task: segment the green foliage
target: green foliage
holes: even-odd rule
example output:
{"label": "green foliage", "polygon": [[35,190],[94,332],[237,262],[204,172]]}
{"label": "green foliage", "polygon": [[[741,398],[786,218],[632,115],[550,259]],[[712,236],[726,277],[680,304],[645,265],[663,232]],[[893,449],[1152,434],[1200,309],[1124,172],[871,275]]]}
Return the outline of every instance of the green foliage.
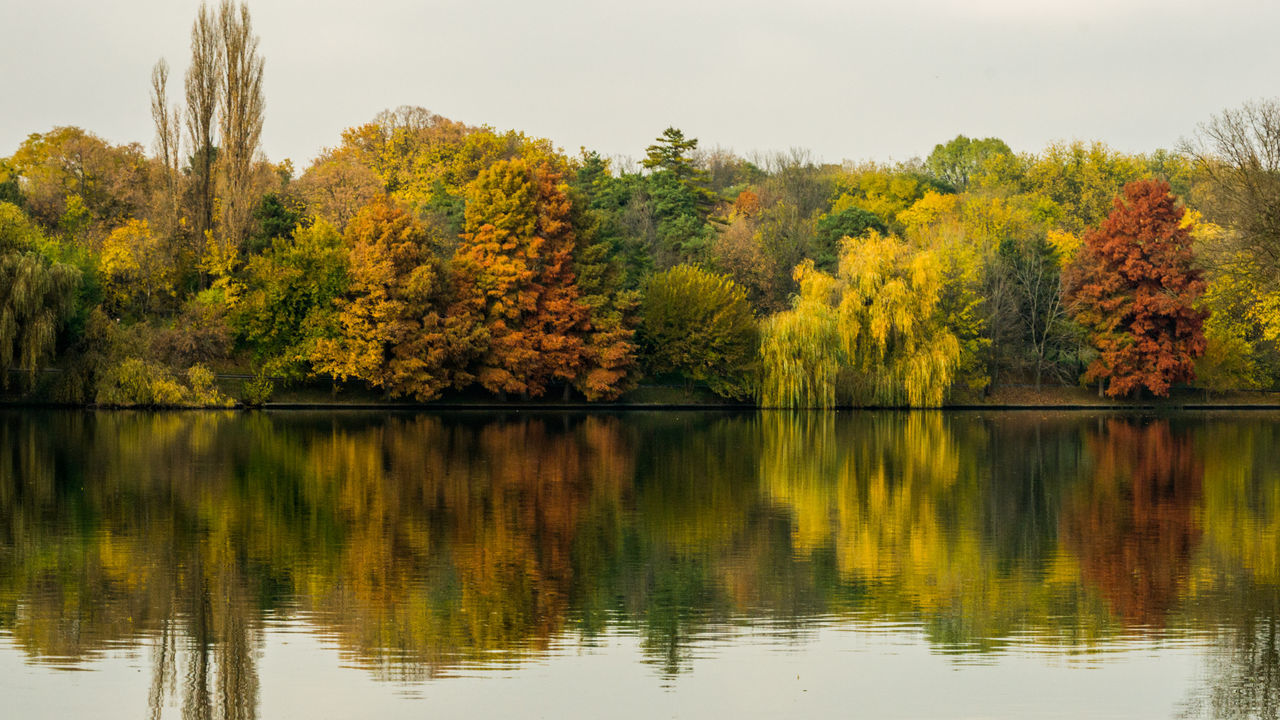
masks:
{"label": "green foliage", "polygon": [[44,244],[42,235],[15,205],[0,202],[0,387],[9,387],[9,369],[18,368],[26,372],[28,385],[33,385],[38,367],[53,355],[59,330],[73,313],[81,275],[77,269],[69,265],[51,262],[36,250]]}
{"label": "green foliage", "polygon": [[254,407],[260,407],[270,400],[275,388],[272,378],[261,369],[254,373],[253,377],[244,384],[242,402],[246,405]]}
{"label": "green foliage", "polygon": [[306,216],[306,206],[296,197],[276,192],[264,194],[253,211],[253,228],[248,239],[247,245],[250,252],[258,253],[270,247],[274,238],[283,238],[291,236],[298,225],[304,223]]}
{"label": "green foliage", "polygon": [[961,192],[965,191],[972,181],[990,174],[993,169],[997,168],[1002,160],[1014,154],[1002,140],[996,138],[972,139],[960,134],[957,137],[945,144],[937,145],[925,161],[926,166],[933,177]]}
{"label": "green foliage", "polygon": [[861,238],[873,231],[882,234],[888,233],[888,227],[882,219],[873,213],[858,206],[850,205],[837,212],[835,211],[820,216],[817,221],[814,247],[811,256],[818,268],[827,271],[833,271],[837,264],[842,239],[848,238]]}
{"label": "green foliage", "polygon": [[646,362],[651,371],[659,374],[676,373],[693,382],[705,383],[721,397],[744,397],[750,394],[758,340],[757,326],[743,291],[728,278],[688,265],[681,265],[653,276],[647,285],[641,307],[639,338]]}
{"label": "green foliage", "polygon": [[667,128],[654,144],[649,146],[643,165],[652,172],[646,179],[646,189],[652,204],[652,211],[656,226],[655,266],[670,267],[683,262],[695,262],[702,258],[712,234],[707,220],[717,198],[708,187],[706,172],[695,165],[692,155],[697,147],[697,139],[686,139],[681,131],[675,128]]}
{"label": "green foliage", "polygon": [[289,238],[276,238],[265,253],[250,260],[246,269],[248,290],[232,314],[232,322],[238,339],[270,373],[297,379],[308,372],[317,339],[333,335],[337,314],[335,300],[346,290],[348,283],[348,250],[337,230],[325,220],[319,220],[309,227],[297,227]]}

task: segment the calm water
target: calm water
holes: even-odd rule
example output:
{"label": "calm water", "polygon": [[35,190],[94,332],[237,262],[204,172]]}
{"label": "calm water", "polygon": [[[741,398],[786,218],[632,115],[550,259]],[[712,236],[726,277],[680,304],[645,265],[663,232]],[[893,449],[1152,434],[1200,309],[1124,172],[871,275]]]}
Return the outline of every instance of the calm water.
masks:
{"label": "calm water", "polygon": [[0,717],[242,718],[451,717],[1277,717],[1280,706],[1280,415],[1211,413],[1156,416],[1063,413],[468,415],[0,412]]}

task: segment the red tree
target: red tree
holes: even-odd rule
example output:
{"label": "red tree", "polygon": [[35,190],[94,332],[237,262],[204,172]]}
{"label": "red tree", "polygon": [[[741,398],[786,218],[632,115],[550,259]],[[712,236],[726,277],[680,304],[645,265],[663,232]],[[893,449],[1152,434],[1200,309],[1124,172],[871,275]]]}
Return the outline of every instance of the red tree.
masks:
{"label": "red tree", "polygon": [[1192,307],[1206,288],[1199,271],[1194,268],[1189,232],[1180,225],[1184,211],[1170,194],[1168,184],[1157,179],[1129,183],[1102,226],[1086,235],[1081,253],[1069,270],[1068,300],[1078,321],[1091,333],[1092,342],[1101,355],[1086,370],[1085,381],[1108,380],[1107,394],[1114,397],[1139,392],[1145,387],[1158,396],[1168,395],[1171,384],[1194,379],[1194,359],[1204,353],[1205,343],[1202,328],[1206,314]]}

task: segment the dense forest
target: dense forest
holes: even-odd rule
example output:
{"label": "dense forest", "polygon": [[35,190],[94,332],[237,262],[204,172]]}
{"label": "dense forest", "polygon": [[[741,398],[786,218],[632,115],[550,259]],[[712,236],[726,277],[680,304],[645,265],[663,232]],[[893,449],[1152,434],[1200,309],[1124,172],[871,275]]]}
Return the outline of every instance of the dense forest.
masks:
{"label": "dense forest", "polygon": [[[1086,384],[1113,397],[1164,395],[1180,385],[1215,391],[1276,388],[1280,374],[1280,102],[1258,101],[1208,117],[1179,148],[1134,155],[1079,140],[1018,154],[997,138],[955,137],[920,160],[826,164],[801,151],[743,157],[666,128],[636,164],[585,149],[571,154],[519,131],[469,126],[412,106],[386,111],[345,132],[304,170],[265,159],[261,147],[264,65],[247,7],[227,1],[197,14],[185,76],[172,82],[164,59],[151,75],[154,146],[113,145],[83,128],[59,127],[31,135],[0,163],[0,375],[8,392],[71,403],[129,406],[260,404],[291,384],[363,389],[423,402],[460,392],[513,399],[615,400],[644,381],[693,387],[770,407],[931,406],[979,398],[1001,384]],[[240,397],[230,397],[216,380],[227,373],[249,376]]]}

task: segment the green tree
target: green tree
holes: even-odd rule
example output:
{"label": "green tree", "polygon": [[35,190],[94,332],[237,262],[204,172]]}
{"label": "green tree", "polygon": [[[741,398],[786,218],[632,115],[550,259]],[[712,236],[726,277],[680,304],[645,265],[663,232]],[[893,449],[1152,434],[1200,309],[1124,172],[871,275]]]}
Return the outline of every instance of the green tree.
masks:
{"label": "green tree", "polygon": [[240,341],[251,349],[256,362],[268,373],[293,378],[301,377],[309,370],[317,340],[333,334],[338,325],[338,312],[335,302],[348,288],[348,250],[340,233],[328,222],[320,220],[309,227],[297,227],[291,236],[276,237],[265,253],[250,260],[245,270],[248,289],[233,313],[233,323]]}
{"label": "green tree", "polygon": [[967,189],[972,181],[981,177],[989,172],[988,167],[995,165],[1004,157],[1012,156],[1014,152],[999,138],[972,139],[963,135],[959,135],[947,143],[936,145],[924,163],[933,177],[952,186],[961,193]]}
{"label": "green tree", "polygon": [[717,199],[708,187],[706,174],[695,162],[693,155],[698,143],[696,138],[686,138],[680,129],[669,127],[647,150],[643,166],[650,171],[646,184],[656,224],[657,246],[654,250],[656,265],[661,268],[668,268],[676,264],[700,259],[711,236],[708,219]]}
{"label": "green tree", "polygon": [[690,381],[705,383],[721,397],[745,397],[751,393],[758,337],[757,325],[743,291],[728,278],[688,265],[681,265],[654,275],[647,285],[641,307],[641,321],[638,332],[648,368],[655,374],[677,373]]}
{"label": "green tree", "polygon": [[75,268],[65,264],[52,262],[38,251],[43,237],[20,209],[9,203],[0,202],[0,386],[8,388],[10,371],[14,367],[25,370],[29,386],[33,384],[39,365],[53,355],[59,329],[72,313],[80,280],[80,272]]}

